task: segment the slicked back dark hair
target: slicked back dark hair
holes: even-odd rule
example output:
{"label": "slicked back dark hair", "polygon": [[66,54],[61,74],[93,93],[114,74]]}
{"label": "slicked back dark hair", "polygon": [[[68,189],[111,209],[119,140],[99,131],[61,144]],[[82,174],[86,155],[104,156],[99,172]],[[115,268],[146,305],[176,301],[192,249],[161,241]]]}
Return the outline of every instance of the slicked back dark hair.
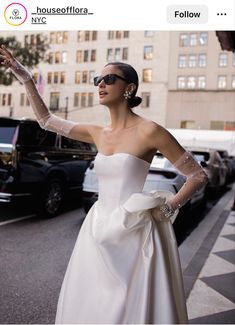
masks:
{"label": "slicked back dark hair", "polygon": [[136,86],[136,88],[133,92],[130,99],[128,99],[128,104],[130,108],[138,106],[142,101],[141,97],[135,96],[137,92],[139,84],[139,80],[138,75],[135,69],[130,65],[126,63],[120,62],[111,62],[107,64],[104,67],[112,65],[115,66],[122,72],[123,76],[127,81],[127,83],[134,83]]}

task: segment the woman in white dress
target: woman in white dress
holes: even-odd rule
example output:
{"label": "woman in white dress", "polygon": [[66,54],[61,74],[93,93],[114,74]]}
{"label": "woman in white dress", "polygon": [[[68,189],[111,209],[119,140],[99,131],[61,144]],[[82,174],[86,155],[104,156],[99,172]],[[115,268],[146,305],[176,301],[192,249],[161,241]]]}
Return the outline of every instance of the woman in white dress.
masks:
{"label": "woman in white dress", "polygon": [[[140,104],[141,100],[136,94],[138,87],[138,75],[131,65],[118,62],[107,64],[99,77],[94,78],[94,85],[98,87],[99,102],[110,110],[111,126],[101,126],[68,121],[51,114],[40,96],[32,79],[31,73],[20,64],[3,45],[0,50],[2,64],[9,68],[24,85],[30,102],[41,127],[81,141],[97,144],[98,152],[95,161],[95,168],[99,181],[99,198],[89,211],[82,226],[69,263],[61,289],[56,316],[56,323],[107,324],[187,323],[187,312],[177,245],[172,227],[172,221],[179,209],[207,180],[206,174],[194,159],[165,128],[134,113],[131,108]],[[185,184],[176,195],[164,191],[149,193],[142,192],[143,187],[151,162],[157,149],[178,168],[187,178]]]}

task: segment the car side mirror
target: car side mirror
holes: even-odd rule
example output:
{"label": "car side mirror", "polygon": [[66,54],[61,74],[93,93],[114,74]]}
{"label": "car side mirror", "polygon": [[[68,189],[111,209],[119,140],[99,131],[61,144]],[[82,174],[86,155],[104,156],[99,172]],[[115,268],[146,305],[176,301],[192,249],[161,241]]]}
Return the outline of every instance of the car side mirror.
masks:
{"label": "car side mirror", "polygon": [[207,163],[204,161],[202,161],[200,162],[201,166],[205,168],[206,167],[208,167]]}

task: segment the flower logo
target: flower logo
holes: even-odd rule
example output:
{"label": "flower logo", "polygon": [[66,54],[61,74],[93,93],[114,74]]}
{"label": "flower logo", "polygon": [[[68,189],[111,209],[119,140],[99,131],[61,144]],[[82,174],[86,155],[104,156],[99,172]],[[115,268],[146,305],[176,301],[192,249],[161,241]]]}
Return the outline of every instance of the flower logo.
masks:
{"label": "flower logo", "polygon": [[17,26],[21,25],[26,21],[27,17],[27,11],[25,7],[25,6],[20,3],[11,3],[5,8],[4,15],[5,19],[7,23],[13,26]]}

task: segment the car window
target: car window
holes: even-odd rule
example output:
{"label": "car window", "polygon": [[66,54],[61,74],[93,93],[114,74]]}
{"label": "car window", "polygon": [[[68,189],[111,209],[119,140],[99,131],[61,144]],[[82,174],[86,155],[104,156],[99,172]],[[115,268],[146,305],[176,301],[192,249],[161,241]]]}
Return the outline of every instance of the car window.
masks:
{"label": "car window", "polygon": [[87,150],[91,151],[91,147],[90,144],[83,142],[82,142],[75,140],[64,137],[62,137],[61,144],[61,148],[66,149],[72,149]]}
{"label": "car window", "polygon": [[0,143],[2,143],[11,144],[13,139],[16,128],[17,127],[11,127],[0,126]]}
{"label": "car window", "polygon": [[19,135],[19,142],[21,145],[30,146],[47,146],[45,147],[55,146],[56,136],[56,134],[52,132],[46,131],[40,128],[40,126],[35,123],[36,124],[28,124],[26,123],[21,125]]}
{"label": "car window", "polygon": [[208,161],[210,158],[210,154],[207,152],[200,152],[192,151],[192,152],[194,156],[199,161]]}

